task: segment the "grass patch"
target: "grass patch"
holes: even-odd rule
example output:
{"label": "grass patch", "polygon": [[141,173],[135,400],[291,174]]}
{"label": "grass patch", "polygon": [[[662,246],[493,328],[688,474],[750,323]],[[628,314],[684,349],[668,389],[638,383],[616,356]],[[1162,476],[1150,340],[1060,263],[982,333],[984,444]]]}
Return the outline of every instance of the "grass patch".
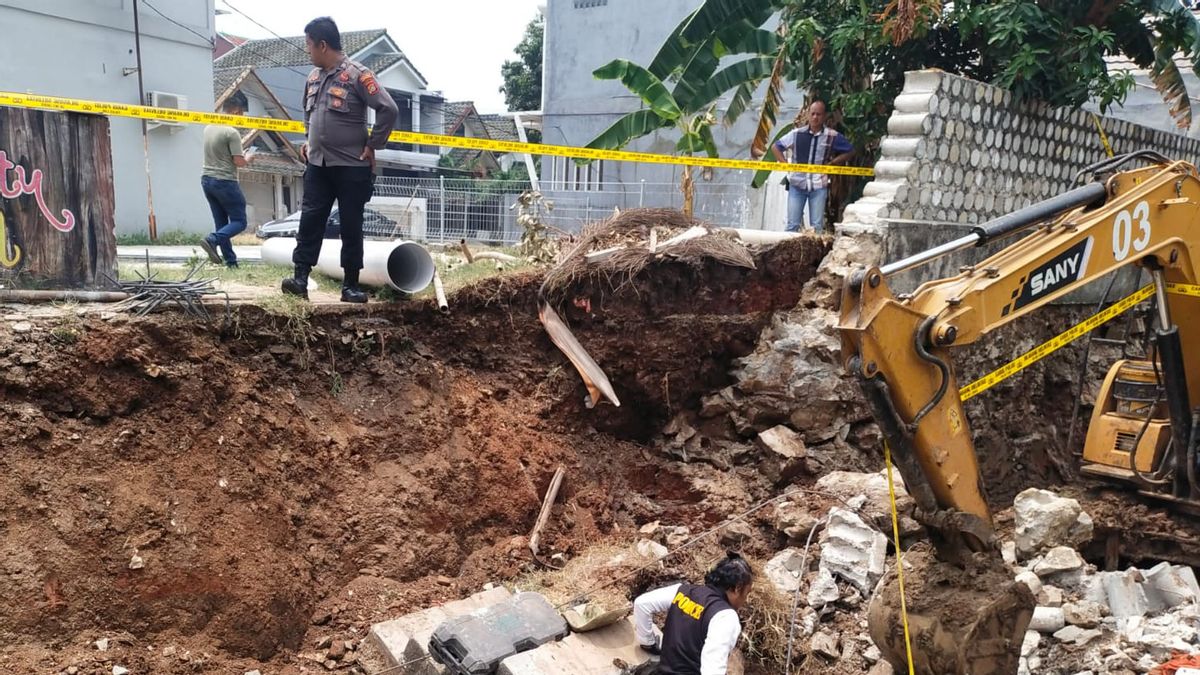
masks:
{"label": "grass patch", "polygon": [[[468,264],[464,262],[455,265],[448,271],[444,265],[439,265],[438,273],[441,277],[446,294],[451,295],[458,290],[486,278],[509,275],[533,269],[534,265],[522,259],[516,263],[502,263],[502,269],[497,270],[497,261],[491,260],[482,260]],[[413,297],[421,299],[433,298],[435,294],[432,284],[428,288]]]}
{"label": "grass patch", "polygon": [[[277,287],[282,279],[291,275],[292,271],[290,267],[260,264],[246,264],[233,269],[209,263],[196,273],[196,277],[206,279],[215,278],[223,282],[266,287]],[[195,258],[184,265],[150,264],[149,272],[157,281],[178,281],[186,278],[190,270],[200,259]],[[129,281],[139,279],[138,275],[147,276],[147,269],[145,263],[122,262],[119,267],[120,280]]]}
{"label": "grass patch", "polygon": [[[175,246],[198,245],[209,232],[200,233],[177,231],[161,233],[155,241],[151,241],[147,233],[135,233],[117,234],[116,241],[119,246],[150,246],[154,245]],[[258,246],[263,242],[253,233],[248,230],[232,237],[232,244],[236,246]]]}
{"label": "grass patch", "polygon": [[162,245],[167,246],[198,245],[207,233],[198,233],[177,231],[159,233],[157,240],[151,241],[148,233],[135,233],[117,234],[116,241],[119,246],[133,246]]}

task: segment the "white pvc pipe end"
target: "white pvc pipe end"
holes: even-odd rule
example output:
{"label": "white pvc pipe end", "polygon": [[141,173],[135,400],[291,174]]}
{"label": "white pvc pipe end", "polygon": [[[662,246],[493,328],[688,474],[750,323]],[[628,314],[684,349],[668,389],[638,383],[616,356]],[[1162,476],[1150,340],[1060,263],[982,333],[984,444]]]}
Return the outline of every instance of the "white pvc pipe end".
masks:
{"label": "white pvc pipe end", "polygon": [[411,241],[401,241],[389,254],[387,260],[387,272],[390,286],[396,290],[412,294],[422,291],[432,283],[435,272],[434,260],[425,248]]}

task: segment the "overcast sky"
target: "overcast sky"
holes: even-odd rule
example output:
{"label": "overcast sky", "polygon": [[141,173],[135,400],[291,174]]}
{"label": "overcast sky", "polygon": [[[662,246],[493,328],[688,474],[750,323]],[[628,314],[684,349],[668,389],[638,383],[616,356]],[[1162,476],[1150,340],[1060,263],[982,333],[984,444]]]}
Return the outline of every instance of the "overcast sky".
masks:
{"label": "overcast sky", "polygon": [[[427,79],[431,88],[443,91],[448,101],[473,100],[482,113],[505,111],[503,95],[497,91],[502,84],[500,68],[504,60],[516,60],[513,50],[521,39],[527,23],[536,16],[544,0],[330,0],[228,0],[216,0],[216,9],[230,11],[230,5],[282,37],[300,35],[307,21],[317,16],[331,15],[343,31],[384,28]],[[234,12],[217,17],[217,30],[248,38],[269,38],[272,34]]]}

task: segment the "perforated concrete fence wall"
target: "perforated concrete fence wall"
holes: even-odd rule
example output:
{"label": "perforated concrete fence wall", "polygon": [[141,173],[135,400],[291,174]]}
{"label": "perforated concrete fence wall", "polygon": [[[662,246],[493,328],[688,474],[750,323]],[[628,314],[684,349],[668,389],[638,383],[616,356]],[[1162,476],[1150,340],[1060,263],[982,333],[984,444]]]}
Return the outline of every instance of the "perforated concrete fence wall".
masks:
{"label": "perforated concrete fence wall", "polygon": [[[908,72],[902,93],[896,100],[873,180],[866,186],[863,198],[847,207],[840,230],[847,233],[866,230],[885,234],[887,260],[895,260],[963,235],[969,227],[1071,189],[1080,171],[1107,156],[1093,115],[1080,109],[1052,107],[1044,103],[1014,103],[1010,91],[939,71]],[[1151,148],[1171,158],[1200,162],[1200,141],[1102,116],[1098,120],[1116,154]],[[908,291],[921,280],[954,274],[960,265],[975,262],[988,251],[977,250],[945,258],[918,273],[901,277],[895,285]]]}

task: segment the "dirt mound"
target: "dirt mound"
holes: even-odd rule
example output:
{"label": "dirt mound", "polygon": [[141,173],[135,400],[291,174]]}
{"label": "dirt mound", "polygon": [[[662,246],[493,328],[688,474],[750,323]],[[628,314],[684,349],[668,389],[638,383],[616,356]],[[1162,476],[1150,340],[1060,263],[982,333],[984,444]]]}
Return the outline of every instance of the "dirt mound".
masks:
{"label": "dirt mound", "polygon": [[[772,310],[791,306],[823,253],[822,244],[803,239],[757,256],[756,270],[672,263],[651,267],[620,290],[585,283],[572,288],[567,319],[622,393],[623,407],[585,411],[582,385],[543,333],[536,317],[537,276],[495,279],[455,295],[448,317],[429,304],[324,309],[311,317],[281,318],[251,307],[239,309],[232,332],[223,335],[174,318],[80,322],[68,332],[40,322],[32,332],[0,334],[0,434],[7,438],[0,465],[0,568],[0,664],[12,672],[53,672],[74,664],[85,672],[114,665],[155,673],[237,670],[296,663],[321,636],[361,637],[369,623],[475,591],[485,582],[514,578],[529,562],[525,539],[555,467],[565,465],[569,474],[542,545],[543,551],[573,553],[648,519],[709,523],[728,501],[765,492],[757,477],[665,462],[640,445],[675,411],[728,382],[730,361],[751,348]],[[747,483],[728,493],[709,487],[731,479]],[[89,644],[109,637],[107,652]]]}

